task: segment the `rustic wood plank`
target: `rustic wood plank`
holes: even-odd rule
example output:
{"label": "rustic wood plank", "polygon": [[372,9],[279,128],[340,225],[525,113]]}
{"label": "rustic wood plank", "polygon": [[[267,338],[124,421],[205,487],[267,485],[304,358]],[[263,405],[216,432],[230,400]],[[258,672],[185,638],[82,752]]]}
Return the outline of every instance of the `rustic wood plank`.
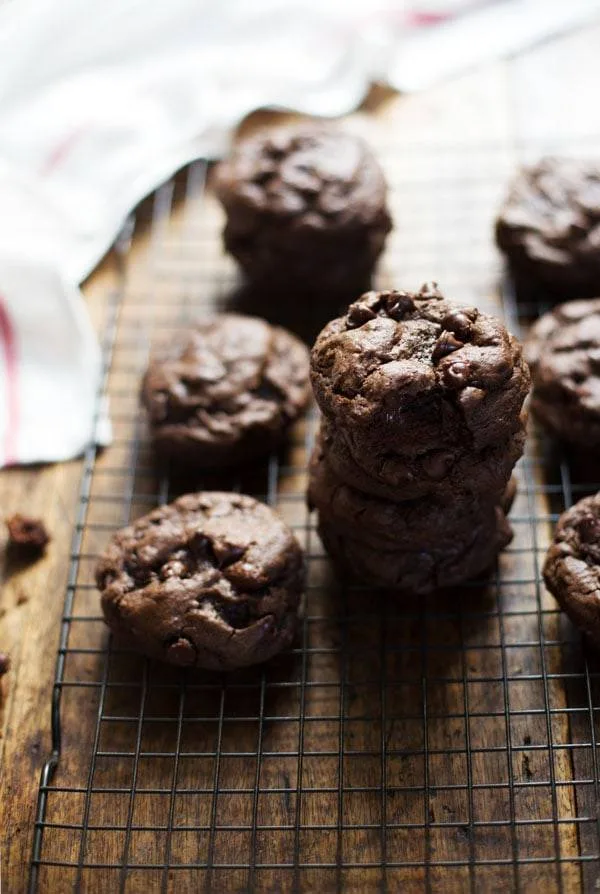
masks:
{"label": "rustic wood plank", "polygon": [[[3,876],[16,892],[23,881],[30,857],[39,775],[49,750],[50,703],[60,620],[63,611],[64,595],[80,476],[80,461],[50,466],[5,470],[0,473],[2,519],[17,511],[44,519],[52,538],[46,555],[31,565],[21,565],[6,555],[6,534],[3,523],[0,530],[0,637],[2,648],[11,655],[12,669],[1,683],[0,718],[0,801],[2,805],[1,862]],[[107,293],[114,281],[110,263],[106,263],[87,292],[95,319],[99,325]]]}

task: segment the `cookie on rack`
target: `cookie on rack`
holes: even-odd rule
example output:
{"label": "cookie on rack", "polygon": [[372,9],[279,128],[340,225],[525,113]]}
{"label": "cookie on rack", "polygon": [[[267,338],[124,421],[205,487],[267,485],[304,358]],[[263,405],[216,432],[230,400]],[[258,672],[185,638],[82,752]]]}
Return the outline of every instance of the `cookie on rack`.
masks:
{"label": "cookie on rack", "polygon": [[466,443],[453,444],[446,442],[424,449],[418,440],[410,447],[406,444],[400,450],[392,431],[384,435],[375,430],[373,438],[342,429],[326,418],[321,420],[319,437],[327,454],[329,464],[338,477],[349,482],[365,493],[394,501],[411,500],[430,495],[450,499],[460,491],[480,495],[497,495],[502,493],[516,463],[523,454],[526,441],[526,413],[522,411],[520,428],[508,437],[477,450],[473,449]]}
{"label": "cookie on rack", "polygon": [[512,531],[501,509],[496,507],[496,520],[491,526],[478,527],[468,535],[458,538],[450,550],[434,549],[417,553],[394,548],[384,544],[375,545],[365,540],[362,535],[350,536],[344,533],[325,515],[319,515],[317,529],[323,545],[336,564],[353,578],[370,586],[396,590],[407,595],[423,595],[441,588],[451,587],[480,576],[492,567],[499,553],[512,539]]}
{"label": "cookie on rack", "polygon": [[377,586],[392,587],[406,593],[424,593],[476,575],[492,565],[499,551],[511,541],[512,532],[506,516],[515,494],[514,483],[497,502],[461,492],[453,499],[445,500],[435,496],[399,502],[366,494],[336,476],[328,462],[328,456],[317,446],[311,459],[308,498],[310,508],[318,510],[318,528],[324,544],[335,560],[359,579]]}
{"label": "cookie on rack", "polygon": [[262,662],[288,647],[294,639],[305,582],[304,555],[295,537],[276,512],[249,496],[219,492],[207,492],[183,496],[171,504],[158,508],[115,535],[99,562],[95,574],[106,622],[120,640],[141,653],[176,665],[221,670],[229,670]]}
{"label": "cookie on rack", "polygon": [[215,189],[226,213],[224,245],[239,263],[249,282],[269,290],[282,290],[276,299],[283,302],[291,292],[302,294],[306,301],[315,298],[347,302],[369,286],[374,267],[392,225],[386,202],[387,187],[381,168],[370,150],[360,138],[321,122],[304,121],[267,129],[240,141],[229,158],[218,167]]}
{"label": "cookie on rack", "polygon": [[318,405],[334,425],[353,430],[369,449],[372,440],[392,438],[398,449],[410,451],[418,443],[420,451],[437,450],[448,444],[464,445],[477,452],[522,430],[521,409],[531,381],[520,344],[498,319],[469,306],[449,302],[432,282],[416,293],[404,291],[368,292],[350,306],[344,315],[327,324],[317,339],[311,354],[311,378]]}
{"label": "cookie on rack", "polygon": [[533,326],[525,346],[525,353],[531,369],[533,384],[532,411],[548,430],[561,439],[585,450],[592,450],[600,446],[600,299],[569,301],[544,314]]}
{"label": "cookie on rack", "polygon": [[600,162],[562,157],[545,157],[536,164],[523,168],[514,180],[496,221],[496,241],[506,257],[521,297],[552,295],[555,300],[590,297],[600,294]]}
{"label": "cookie on rack", "polygon": [[308,351],[301,341],[286,330],[272,326],[262,319],[232,314],[225,314],[197,324],[155,353],[142,382],[142,401],[147,411],[152,437],[157,451],[161,456],[201,468],[222,467],[244,462],[265,454],[281,444],[290,426],[306,407],[310,396]]}
{"label": "cookie on rack", "polygon": [[596,646],[600,648],[600,493],[581,500],[561,515],[558,521],[553,541],[548,551],[543,570],[543,577],[549,590],[572,621]]}

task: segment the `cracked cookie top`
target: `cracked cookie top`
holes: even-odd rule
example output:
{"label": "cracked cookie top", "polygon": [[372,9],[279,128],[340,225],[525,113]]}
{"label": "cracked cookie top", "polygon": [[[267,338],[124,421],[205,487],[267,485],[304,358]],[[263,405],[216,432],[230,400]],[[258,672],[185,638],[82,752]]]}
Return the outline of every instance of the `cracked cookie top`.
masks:
{"label": "cracked cookie top", "polygon": [[218,167],[217,193],[227,211],[245,209],[246,216],[238,222],[238,229],[250,228],[257,217],[293,218],[296,229],[310,228],[321,229],[332,224],[347,227],[367,224],[381,217],[387,189],[380,166],[366,144],[357,136],[323,124],[302,122],[273,128],[244,139],[235,147],[230,158]]}
{"label": "cracked cookie top", "polygon": [[224,314],[196,324],[186,333],[161,349],[153,357],[142,382],[142,400],[147,410],[154,438],[159,448],[164,452],[214,465],[223,465],[237,459],[268,451],[280,440],[288,426],[299,416],[309,398],[309,360],[307,348],[291,333],[257,318],[231,314]]}
{"label": "cracked cookie top", "polygon": [[520,345],[499,320],[472,307],[451,303],[433,283],[424,285],[418,293],[399,291],[368,292],[348,308],[347,313],[329,323],[317,338],[311,357],[311,378],[316,397],[322,411],[342,427],[356,426],[397,433],[398,437],[411,439],[419,428],[436,439],[445,431],[464,436],[474,446],[480,446],[501,435],[505,437],[520,427],[519,414],[529,387],[529,374]]}
{"label": "cracked cookie top", "polygon": [[111,628],[144,653],[175,664],[220,669],[231,669],[265,660],[289,644],[293,638],[304,581],[304,559],[299,544],[285,523],[272,509],[250,497],[232,493],[208,492],[183,496],[171,504],[158,508],[115,535],[97,565],[96,579],[106,620]]}
{"label": "cracked cookie top", "polygon": [[600,289],[600,163],[592,161],[562,157],[545,157],[536,164],[523,168],[515,177],[496,223],[496,237],[498,245],[508,256],[512,263],[529,269],[549,282],[558,279],[559,283],[581,289],[580,297],[587,297],[589,288],[596,285],[596,295]]}
{"label": "cracked cookie top", "polygon": [[223,235],[225,247],[236,259],[251,282],[277,294],[277,300],[291,301],[291,294],[306,301],[325,300],[348,302],[368,286],[373,267],[382,250],[392,223],[386,201],[387,187],[382,170],[366,143],[356,136],[320,122],[303,121],[265,130],[242,140],[234,147],[230,158],[218,165],[215,191],[227,214]]}

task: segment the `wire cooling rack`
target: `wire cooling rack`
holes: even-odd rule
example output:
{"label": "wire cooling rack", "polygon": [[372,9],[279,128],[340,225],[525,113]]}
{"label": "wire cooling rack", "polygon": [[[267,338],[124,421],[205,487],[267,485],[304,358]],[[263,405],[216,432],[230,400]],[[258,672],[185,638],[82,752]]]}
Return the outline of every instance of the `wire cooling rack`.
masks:
{"label": "wire cooling rack", "polygon": [[[246,306],[244,296],[232,295],[236,271],[220,248],[221,215],[205,186],[207,167],[198,162],[160,189],[126,224],[110,260],[113,288],[106,290],[101,327],[105,374],[100,400],[109,394],[116,438],[105,453],[90,447],[85,457],[62,626],[52,709],[53,750],[41,778],[30,879],[31,892],[476,891],[573,891],[594,889],[600,856],[599,781],[596,741],[600,696],[598,667],[540,582],[540,568],[557,513],[596,485],[574,482],[569,463],[532,429],[527,454],[517,468],[519,491],[511,516],[516,536],[488,580],[417,600],[401,600],[338,580],[324,555],[304,502],[305,470],[316,423],[314,411],[297,426],[287,451],[244,473],[176,482],[155,474],[137,393],[150,345],[208,312]],[[178,671],[117,650],[101,620],[92,574],[96,558],[115,529],[184,490],[215,486],[243,490],[276,505],[298,535],[311,561],[306,615],[296,648],[265,666],[226,676]],[[544,307],[518,307],[508,288],[498,292],[499,262],[491,243],[490,224],[516,158],[492,146],[438,151],[380,145],[380,155],[389,175],[395,223],[379,282],[417,288],[424,279],[437,279],[445,293],[505,314],[513,329]],[[296,308],[301,323],[307,323],[307,308]]]}

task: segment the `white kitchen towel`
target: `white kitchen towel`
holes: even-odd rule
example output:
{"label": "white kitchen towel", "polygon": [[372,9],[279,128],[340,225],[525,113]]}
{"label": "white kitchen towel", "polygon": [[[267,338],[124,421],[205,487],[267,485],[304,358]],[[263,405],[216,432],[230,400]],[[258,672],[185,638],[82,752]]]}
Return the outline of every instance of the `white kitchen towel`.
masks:
{"label": "white kitchen towel", "polygon": [[62,279],[53,266],[33,261],[11,260],[5,257],[2,261],[0,295],[0,390],[0,450],[6,464],[35,462],[44,459],[56,459],[77,455],[90,440],[95,431],[98,442],[105,442],[109,436],[105,419],[95,418],[101,371],[100,351],[87,311],[77,288]]}
{"label": "white kitchen towel", "polygon": [[[66,459],[79,453],[91,439],[100,371],[98,351],[77,286],[107,252],[130,208],[177,169],[196,157],[217,157],[226,150],[232,129],[251,110],[269,105],[323,116],[337,116],[357,106],[372,80],[387,81],[398,89],[419,90],[460,70],[547,37],[600,12],[600,0],[423,0],[419,3],[388,0],[154,0],[15,0],[0,8],[0,283],[4,375],[11,387],[0,388],[0,464]],[[51,337],[56,350],[42,350],[45,338]],[[68,413],[48,412],[49,406],[68,408]],[[94,436],[106,439],[108,431],[102,425]]]}

